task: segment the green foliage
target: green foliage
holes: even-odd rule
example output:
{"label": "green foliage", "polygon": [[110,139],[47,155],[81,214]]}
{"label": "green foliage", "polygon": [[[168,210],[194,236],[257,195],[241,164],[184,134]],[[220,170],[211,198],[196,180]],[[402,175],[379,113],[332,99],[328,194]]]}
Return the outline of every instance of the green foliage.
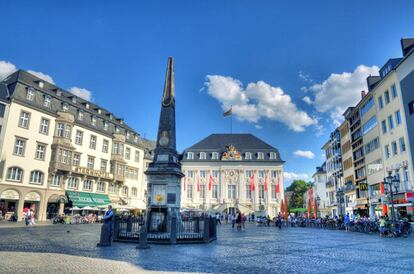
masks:
{"label": "green foliage", "polygon": [[307,191],[311,184],[302,180],[296,180],[292,182],[292,184],[285,190],[294,192],[289,202],[289,208],[302,208],[304,203],[303,196],[306,191]]}
{"label": "green foliage", "polygon": [[308,211],[306,210],[308,209],[304,208],[300,207],[302,208],[295,208],[289,209],[289,212],[292,213],[303,213]]}

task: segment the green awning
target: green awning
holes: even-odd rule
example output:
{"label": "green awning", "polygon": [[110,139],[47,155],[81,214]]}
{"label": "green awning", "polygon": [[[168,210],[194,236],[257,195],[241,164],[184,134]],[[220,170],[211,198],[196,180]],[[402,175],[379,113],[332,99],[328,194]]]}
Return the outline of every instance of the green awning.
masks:
{"label": "green awning", "polygon": [[109,195],[103,194],[89,193],[92,199],[96,205],[97,206],[105,206],[111,204],[112,204],[112,202],[108,196]]}
{"label": "green awning", "polygon": [[103,194],[98,194],[85,192],[71,191],[66,191],[66,193],[68,197],[72,202],[72,206],[76,206],[80,208],[87,206],[94,207],[111,204],[111,201],[107,195]]}

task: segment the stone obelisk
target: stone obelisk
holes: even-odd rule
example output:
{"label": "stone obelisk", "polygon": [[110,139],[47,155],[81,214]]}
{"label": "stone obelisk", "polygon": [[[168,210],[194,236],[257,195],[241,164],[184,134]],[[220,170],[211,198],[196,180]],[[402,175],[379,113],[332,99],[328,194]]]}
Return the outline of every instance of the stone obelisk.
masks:
{"label": "stone obelisk", "polygon": [[180,199],[181,189],[180,185],[181,179],[184,175],[181,171],[181,164],[179,163],[178,154],[176,148],[175,106],[174,68],[173,58],[169,56],[168,61],[161,106],[160,116],[157,139],[153,162],[149,164],[148,170],[144,173],[148,176],[148,202],[147,206],[148,214],[148,230],[151,232],[170,232],[172,218],[178,218],[180,211]]}

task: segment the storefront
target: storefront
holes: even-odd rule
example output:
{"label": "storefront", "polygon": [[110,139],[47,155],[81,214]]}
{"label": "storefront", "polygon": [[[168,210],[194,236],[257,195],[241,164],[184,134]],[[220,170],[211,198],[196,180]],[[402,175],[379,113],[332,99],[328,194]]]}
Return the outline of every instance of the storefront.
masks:
{"label": "storefront", "polygon": [[17,191],[12,189],[7,189],[9,190],[4,190],[0,195],[0,211],[2,212],[2,216],[7,220],[9,220],[12,215],[16,213],[17,213],[18,209],[20,196],[18,192]]}
{"label": "storefront", "polygon": [[35,219],[39,219],[39,214],[41,197],[39,193],[33,191],[26,194],[24,200],[24,204],[23,208],[25,213],[29,209],[33,211],[35,218]]}
{"label": "storefront", "polygon": [[68,198],[64,195],[55,194],[51,196],[50,196],[47,203],[47,208],[46,212],[47,214],[46,218],[48,219],[52,219],[57,216],[62,215],[64,212],[64,205],[68,202]]}
{"label": "storefront", "polygon": [[74,191],[66,191],[66,194],[68,198],[69,202],[67,206],[71,208],[75,207],[80,208],[90,207],[91,208],[102,208],[107,206],[108,205],[112,204],[112,202],[106,194],[101,194],[84,192]]}

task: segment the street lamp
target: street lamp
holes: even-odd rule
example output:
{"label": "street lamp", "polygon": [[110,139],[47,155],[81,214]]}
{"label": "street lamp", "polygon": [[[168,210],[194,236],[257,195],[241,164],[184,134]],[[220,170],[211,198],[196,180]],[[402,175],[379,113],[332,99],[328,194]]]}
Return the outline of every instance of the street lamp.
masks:
{"label": "street lamp", "polygon": [[321,200],[319,196],[318,194],[316,200],[317,198],[317,206],[318,212],[317,213],[317,217],[320,217],[320,200]]}
{"label": "street lamp", "polygon": [[342,204],[344,195],[344,191],[342,189],[338,189],[336,195],[337,201],[339,205],[338,206],[338,210],[339,216],[342,216]]}
{"label": "street lamp", "polygon": [[392,171],[388,171],[388,176],[384,178],[384,184],[389,186],[389,190],[388,187],[385,191],[386,194],[390,196],[391,202],[391,214],[393,227],[395,224],[395,215],[394,198],[394,194],[397,194],[400,183],[400,180],[398,174],[398,170],[399,169],[395,170],[394,175],[392,175]]}

